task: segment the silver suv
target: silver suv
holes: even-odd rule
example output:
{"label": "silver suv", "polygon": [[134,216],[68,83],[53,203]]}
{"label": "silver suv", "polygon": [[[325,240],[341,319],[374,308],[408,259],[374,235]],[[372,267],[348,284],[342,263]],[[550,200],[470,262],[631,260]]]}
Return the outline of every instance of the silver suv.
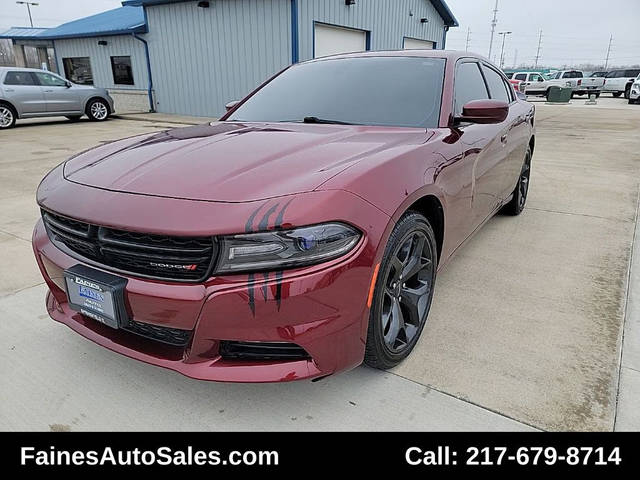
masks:
{"label": "silver suv", "polygon": [[91,121],[105,121],[114,111],[113,101],[106,89],[83,85],[75,84],[57,75],[47,71],[35,69],[10,67],[0,67],[0,130],[13,127],[17,119],[28,118],[58,116],[64,116],[73,121],[78,119],[86,114]]}

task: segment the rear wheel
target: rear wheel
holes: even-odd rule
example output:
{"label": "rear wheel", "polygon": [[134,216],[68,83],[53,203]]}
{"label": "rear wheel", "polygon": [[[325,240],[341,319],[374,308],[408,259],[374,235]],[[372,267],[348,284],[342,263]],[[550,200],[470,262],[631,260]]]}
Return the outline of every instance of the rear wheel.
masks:
{"label": "rear wheel", "polygon": [[103,121],[107,119],[109,114],[109,108],[105,101],[101,99],[94,99],[89,102],[86,109],[86,113],[91,121]]}
{"label": "rear wheel", "polygon": [[371,308],[364,362],[370,366],[382,369],[386,369],[396,366],[409,355],[417,342],[426,323],[432,300],[437,268],[437,245],[432,227],[424,216],[416,212],[407,212],[398,222],[389,239],[378,275]]}
{"label": "rear wheel", "polygon": [[526,203],[530,181],[531,161],[532,154],[530,148],[527,148],[523,164],[513,196],[510,202],[503,207],[502,212],[506,214],[515,216],[520,214],[524,209]]}
{"label": "rear wheel", "polygon": [[4,104],[0,104],[0,129],[6,129],[11,128],[15,125],[17,117],[17,113],[10,105]]}
{"label": "rear wheel", "polygon": [[622,95],[622,92],[612,92],[613,97],[618,98]]}

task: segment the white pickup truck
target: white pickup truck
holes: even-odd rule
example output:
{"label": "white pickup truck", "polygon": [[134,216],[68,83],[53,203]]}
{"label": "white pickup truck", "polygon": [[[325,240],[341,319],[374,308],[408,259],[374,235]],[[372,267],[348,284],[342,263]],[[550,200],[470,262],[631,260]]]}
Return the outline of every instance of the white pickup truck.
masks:
{"label": "white pickup truck", "polygon": [[549,86],[543,75],[538,72],[514,72],[510,77],[513,81],[517,80],[521,81],[523,86],[521,91],[523,91],[528,95],[546,95]]}
{"label": "white pickup truck", "polygon": [[591,77],[585,78],[583,72],[578,70],[566,70],[556,72],[546,79],[547,94],[548,96],[548,89],[552,86],[569,87],[573,90],[572,95],[582,95],[591,93],[595,93],[598,98],[605,82],[605,79],[600,77]]}
{"label": "white pickup truck", "polygon": [[615,97],[620,97],[623,93],[625,98],[629,98],[630,89],[636,78],[640,73],[640,69],[625,69],[621,70],[614,70],[609,72],[605,78],[605,82],[603,92],[611,93]]}

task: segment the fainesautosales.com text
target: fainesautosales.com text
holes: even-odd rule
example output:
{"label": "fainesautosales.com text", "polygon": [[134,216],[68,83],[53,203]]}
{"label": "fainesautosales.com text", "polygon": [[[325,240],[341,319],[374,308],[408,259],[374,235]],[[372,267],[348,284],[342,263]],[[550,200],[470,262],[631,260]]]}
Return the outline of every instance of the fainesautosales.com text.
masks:
{"label": "fainesautosales.com text", "polygon": [[174,450],[169,447],[160,447],[154,450],[142,450],[137,448],[129,450],[115,450],[108,446],[101,450],[60,450],[53,447],[47,450],[40,450],[33,447],[21,447],[21,465],[54,466],[102,466],[106,465],[121,466],[149,466],[153,465],[166,466],[273,466],[278,465],[279,455],[277,451],[232,451],[225,453],[214,450],[207,451],[195,449],[191,446],[181,450]]}

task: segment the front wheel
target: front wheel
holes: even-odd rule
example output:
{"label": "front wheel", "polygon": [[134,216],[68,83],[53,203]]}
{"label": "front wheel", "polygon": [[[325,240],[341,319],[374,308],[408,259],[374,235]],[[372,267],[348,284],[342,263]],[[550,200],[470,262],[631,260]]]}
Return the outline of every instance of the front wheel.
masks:
{"label": "front wheel", "polygon": [[526,203],[530,181],[531,161],[532,155],[530,147],[528,147],[526,152],[525,157],[518,180],[516,187],[512,195],[512,199],[502,209],[503,213],[515,216],[519,215],[524,209]]}
{"label": "front wheel", "polygon": [[11,106],[4,104],[0,104],[0,129],[6,129],[11,128],[15,125],[17,117],[17,113],[15,111]]}
{"label": "front wheel", "polygon": [[109,114],[109,108],[105,101],[100,99],[94,99],[89,102],[86,109],[86,113],[91,121],[103,121],[107,119]]}
{"label": "front wheel", "polygon": [[625,100],[630,98],[630,93],[631,85],[628,85],[625,90],[624,95]]}
{"label": "front wheel", "polygon": [[388,241],[378,274],[371,307],[364,362],[373,368],[386,369],[396,366],[409,355],[417,342],[426,323],[433,296],[437,265],[437,245],[434,232],[428,220],[422,215],[416,212],[407,212],[397,223]]}
{"label": "front wheel", "polygon": [[618,98],[622,95],[622,92],[612,92],[613,97]]}

